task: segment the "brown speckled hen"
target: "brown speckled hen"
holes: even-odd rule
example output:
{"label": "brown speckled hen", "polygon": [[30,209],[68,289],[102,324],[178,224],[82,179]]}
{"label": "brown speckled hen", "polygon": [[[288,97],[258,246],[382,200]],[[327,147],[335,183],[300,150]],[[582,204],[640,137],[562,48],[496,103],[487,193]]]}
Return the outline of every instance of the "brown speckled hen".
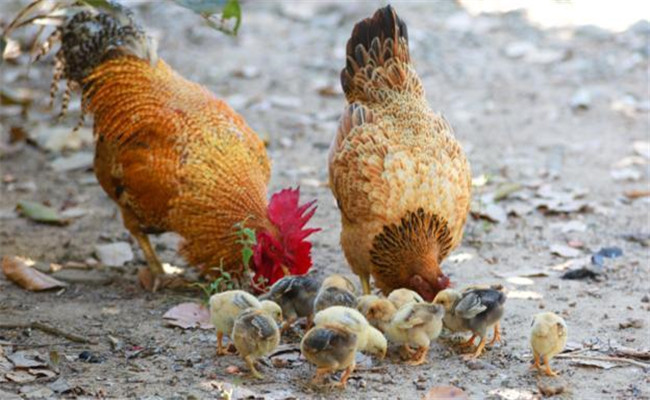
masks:
{"label": "brown speckled hen", "polygon": [[[299,190],[285,189],[267,199],[267,187],[270,176],[270,163],[263,142],[239,114],[200,85],[186,80],[158,57],[152,41],[133,19],[128,9],[117,6],[101,9],[83,6],[82,11],[58,14],[72,16],[61,20],[54,34],[43,46],[43,53],[47,52],[52,44],[58,41],[62,44],[56,56],[54,90],[60,78],[68,79],[68,89],[64,97],[64,107],[73,86],[82,87],[82,112],[93,115],[96,147],[94,169],[101,187],[119,205],[125,226],[140,244],[156,283],[164,271],[146,235],[168,231],[179,233],[185,239],[181,252],[191,264],[202,267],[205,272],[221,267],[236,277],[243,277],[242,248],[236,225],[242,223],[256,232],[251,264],[256,284],[262,278],[269,284],[288,274],[304,274],[311,265],[311,244],[304,239],[315,231],[304,227],[315,211],[312,202],[299,206]],[[28,12],[36,8],[30,5],[15,23],[15,27],[29,23]]]}
{"label": "brown speckled hen", "polygon": [[329,161],[330,186],[340,208],[342,219],[341,244],[353,272],[360,276],[364,294],[370,293],[370,275],[385,295],[402,286],[416,291],[426,300],[431,302],[436,293],[449,285],[449,279],[440,269],[441,262],[460,243],[470,204],[471,173],[467,159],[450,126],[442,116],[433,111],[427,102],[421,82],[410,60],[406,25],[396,14],[392,7],[387,6],[356,25],[347,44],[347,63],[341,74],[342,85],[349,104],[343,113],[337,133],[330,148]]}

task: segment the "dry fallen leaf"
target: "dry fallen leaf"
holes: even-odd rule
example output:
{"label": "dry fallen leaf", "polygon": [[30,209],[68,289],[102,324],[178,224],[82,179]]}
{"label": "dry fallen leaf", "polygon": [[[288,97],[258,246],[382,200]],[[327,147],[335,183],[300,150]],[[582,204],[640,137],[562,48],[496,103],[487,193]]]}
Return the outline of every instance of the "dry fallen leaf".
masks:
{"label": "dry fallen leaf", "polygon": [[4,256],[2,263],[2,269],[6,277],[23,288],[32,291],[40,291],[64,287],[68,285],[31,267],[35,263],[28,259],[16,256]]}
{"label": "dry fallen leaf", "polygon": [[431,388],[423,398],[423,400],[468,400],[469,398],[466,393],[462,390],[456,387],[452,386],[439,386]]}
{"label": "dry fallen leaf", "polygon": [[575,249],[575,248],[560,244],[554,244],[550,246],[550,252],[561,257],[566,258],[574,258],[579,256],[582,254],[580,250]]}
{"label": "dry fallen leaf", "polygon": [[210,321],[210,314],[207,308],[197,303],[182,303],[170,309],[164,314],[163,318],[168,325],[179,327],[183,329],[192,329],[196,328],[205,329],[214,329],[214,328]]}
{"label": "dry fallen leaf", "polygon": [[16,370],[6,374],[5,377],[9,380],[20,384],[25,383],[32,382],[36,380],[36,377],[29,373],[23,370]]}
{"label": "dry fallen leaf", "polygon": [[628,199],[632,200],[644,197],[646,197],[650,196],[650,190],[629,190],[624,192],[624,194]]}

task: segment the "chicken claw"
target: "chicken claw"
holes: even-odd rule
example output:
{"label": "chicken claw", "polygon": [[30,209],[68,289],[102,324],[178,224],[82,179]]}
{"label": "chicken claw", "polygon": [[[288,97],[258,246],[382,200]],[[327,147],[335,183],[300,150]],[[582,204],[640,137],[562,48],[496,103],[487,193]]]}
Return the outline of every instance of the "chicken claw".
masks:
{"label": "chicken claw", "polygon": [[427,347],[420,347],[413,355],[411,360],[406,363],[409,365],[415,366],[428,363],[426,356],[428,352],[429,348]]}
{"label": "chicken claw", "polygon": [[492,346],[495,342],[501,342],[500,326],[498,321],[494,326],[494,332],[492,340],[488,343],[488,346]]}

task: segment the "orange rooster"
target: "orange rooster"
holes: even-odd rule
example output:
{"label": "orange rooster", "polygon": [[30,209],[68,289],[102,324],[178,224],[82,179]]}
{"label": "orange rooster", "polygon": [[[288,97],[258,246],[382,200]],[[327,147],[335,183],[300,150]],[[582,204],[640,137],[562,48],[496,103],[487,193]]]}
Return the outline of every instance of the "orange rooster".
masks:
{"label": "orange rooster", "polygon": [[184,238],[181,252],[191,264],[201,267],[206,274],[219,267],[245,281],[241,242],[237,232],[242,225],[255,231],[255,243],[252,247],[251,266],[254,285],[271,284],[287,274],[305,274],[311,265],[311,244],[304,239],[317,230],[304,228],[315,211],[314,201],[299,206],[299,189],[285,189],[267,199],[267,187],[270,176],[270,163],[263,142],[237,113],[203,87],[182,77],[157,57],[153,42],[134,21],[129,10],[116,5],[108,10],[85,9],[66,19],[43,46],[42,54],[58,39],[62,45],[55,58],[55,85],[61,77],[68,79],[68,87],[79,85],[82,89],[82,110],[94,116],[94,135],[96,146],[94,169],[102,188],[119,205],[125,226],[140,244],[155,280],[154,291],[159,284],[164,270],[148,239],[148,234],[174,231]]}
{"label": "orange rooster", "polygon": [[410,60],[406,24],[400,20],[391,6],[387,6],[356,25],[347,44],[347,63],[341,74],[342,86],[349,104],[343,114],[329,153],[330,186],[337,201],[342,215],[341,243],[351,269],[360,277],[364,293],[370,293],[369,277],[373,276],[376,285],[386,294],[394,289],[405,287],[416,291],[430,302],[438,292],[449,285],[449,279],[440,269],[441,261],[460,243],[470,204],[471,175],[469,164],[447,121],[440,115],[432,111],[426,100],[421,82]]}

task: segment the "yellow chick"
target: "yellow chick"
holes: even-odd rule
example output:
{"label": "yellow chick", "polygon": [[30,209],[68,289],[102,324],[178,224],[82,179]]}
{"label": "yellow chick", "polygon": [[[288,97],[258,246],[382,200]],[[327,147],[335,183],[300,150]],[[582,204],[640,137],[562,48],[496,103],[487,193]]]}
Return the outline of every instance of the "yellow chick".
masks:
{"label": "yellow chick", "polygon": [[355,366],[355,356],[357,345],[357,335],[345,326],[337,324],[326,324],[322,326],[317,326],[308,331],[303,338],[301,342],[301,353],[308,361],[317,367],[316,373],[312,383],[321,384],[325,374],[334,372],[340,370],[345,370],[340,381],[336,386],[345,387],[348,379]]}
{"label": "yellow chick", "polygon": [[566,345],[568,332],[566,323],[563,318],[551,312],[536,314],[533,320],[530,341],[534,357],[534,364],[532,368],[541,369],[540,360],[544,363],[545,368],[544,372],[550,376],[557,376],[557,373],[552,370],[550,366],[550,359],[562,351]]}
{"label": "yellow chick", "polygon": [[237,317],[234,324],[232,332],[232,338],[237,350],[249,367],[253,376],[259,379],[264,377],[255,367],[255,363],[256,359],[270,353],[279,346],[280,338],[280,332],[277,323],[268,313],[261,309],[252,308],[241,312]]}
{"label": "yellow chick", "polygon": [[326,278],[323,282],[314,301],[314,312],[316,313],[333,306],[338,306],[355,307],[357,303],[356,294],[356,290],[352,282],[342,275],[335,274]]}
{"label": "yellow chick", "polygon": [[225,355],[227,352],[223,345],[223,338],[224,334],[232,338],[231,334],[237,314],[249,308],[256,308],[265,310],[275,321],[281,322],[282,318],[282,311],[279,305],[274,302],[267,300],[261,302],[254,296],[247,292],[240,290],[231,290],[224,292],[215,294],[209,299],[211,322],[215,327],[217,335],[217,355]]}
{"label": "yellow chick", "polygon": [[333,306],[317,313],[314,318],[314,324],[316,327],[334,324],[341,325],[357,335],[357,350],[378,356],[381,360],[385,357],[387,349],[387,341],[384,335],[378,330],[370,325],[363,315],[358,311],[352,308],[341,306]]}
{"label": "yellow chick", "polygon": [[[400,308],[394,316],[387,328],[386,334],[390,341],[396,344],[401,345],[411,354],[411,358],[408,364],[415,365],[419,365],[427,362],[426,357],[431,342],[439,336],[442,329],[444,310],[442,306],[428,303],[416,303],[412,302],[407,304]],[[411,346],[418,347],[416,351],[412,353]]]}
{"label": "yellow chick", "polygon": [[365,311],[363,314],[371,325],[382,332],[386,331],[393,317],[397,311],[397,309],[393,303],[386,298],[378,298],[373,300],[368,300],[365,306]]}
{"label": "yellow chick", "polygon": [[311,321],[313,317],[315,298],[319,290],[319,283],[312,277],[304,275],[297,276],[288,276],[283,278],[278,281],[270,288],[269,292],[259,298],[271,300],[280,305],[285,321],[282,327],[282,332],[286,331],[298,318],[307,317],[307,327],[311,326]]}
{"label": "yellow chick", "polygon": [[403,288],[393,290],[387,297],[395,306],[397,310],[403,306],[409,303],[413,302],[420,303],[424,302],[423,298],[416,292],[409,289]]}
{"label": "yellow chick", "polygon": [[372,294],[365,294],[367,295],[362,295],[357,298],[357,302],[356,309],[365,315],[368,307],[371,302],[380,298],[380,296]]}

